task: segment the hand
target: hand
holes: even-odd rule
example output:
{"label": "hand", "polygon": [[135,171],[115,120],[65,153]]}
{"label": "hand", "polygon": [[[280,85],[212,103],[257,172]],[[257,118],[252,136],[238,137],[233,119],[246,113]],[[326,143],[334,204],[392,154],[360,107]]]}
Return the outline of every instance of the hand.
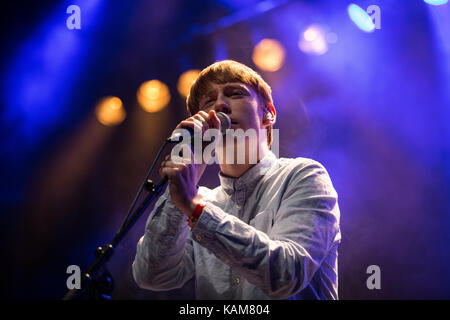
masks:
{"label": "hand", "polygon": [[197,194],[197,184],[204,170],[206,165],[197,165],[192,162],[191,164],[179,161],[175,162],[170,159],[170,155],[168,155],[161,165],[160,172],[161,177],[167,176],[168,180],[169,190],[172,201],[179,210],[189,217],[198,202],[199,198]]}
{"label": "hand", "polygon": [[[191,138],[195,139],[202,138],[206,130],[211,129],[217,129],[220,133],[220,121],[217,116],[215,111],[213,109],[207,113],[204,111],[200,111],[196,114],[189,118],[185,120],[180,122],[177,126],[175,130],[181,128],[188,129],[186,128],[192,129],[194,134]],[[197,163],[204,163],[205,159],[203,155],[205,148],[210,142],[208,141],[202,141],[201,145],[201,154],[196,154],[196,158]],[[193,144],[196,149],[199,144],[199,141],[195,140]],[[173,151],[177,150],[174,147]],[[194,151],[197,152],[197,149]]]}
{"label": "hand", "polygon": [[[177,208],[189,217],[200,200],[197,194],[197,185],[206,167],[206,163],[195,164],[193,160],[193,155],[191,151],[191,161],[172,161],[169,154],[161,164],[160,173],[161,177],[168,176],[169,190],[172,201]],[[212,128],[220,129],[220,122],[215,113],[212,109],[209,113],[202,111],[191,117],[181,122],[176,128],[191,128],[194,130],[198,130],[204,133],[207,129]]]}

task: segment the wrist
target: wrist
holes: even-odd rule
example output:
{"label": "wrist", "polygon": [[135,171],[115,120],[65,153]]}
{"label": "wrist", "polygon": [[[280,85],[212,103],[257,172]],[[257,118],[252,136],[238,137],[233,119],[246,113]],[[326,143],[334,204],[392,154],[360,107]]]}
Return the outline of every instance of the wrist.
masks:
{"label": "wrist", "polygon": [[203,202],[200,197],[197,195],[192,200],[189,206],[189,211],[187,215],[188,218],[192,218],[192,215],[199,204],[204,204],[204,200]]}
{"label": "wrist", "polygon": [[183,214],[184,214],[189,218],[191,218],[192,214],[197,206],[198,204],[202,204],[201,197],[197,195],[195,197],[184,206],[183,210],[181,210]]}
{"label": "wrist", "polygon": [[205,203],[199,198],[194,198],[191,204],[191,209],[192,209],[188,215],[187,216],[188,218],[186,219],[190,228],[192,229],[194,227],[203,211],[205,206]]}

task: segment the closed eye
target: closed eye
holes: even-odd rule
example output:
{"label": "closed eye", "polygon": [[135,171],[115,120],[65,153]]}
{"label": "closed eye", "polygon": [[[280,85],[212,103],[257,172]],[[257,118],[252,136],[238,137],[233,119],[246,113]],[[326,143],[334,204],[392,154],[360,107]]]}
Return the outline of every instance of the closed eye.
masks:
{"label": "closed eye", "polygon": [[214,99],[211,99],[207,100],[204,104],[205,107],[212,103],[213,101],[214,103]]}
{"label": "closed eye", "polygon": [[243,92],[241,91],[233,91],[231,95],[232,96],[242,96],[243,94]]}

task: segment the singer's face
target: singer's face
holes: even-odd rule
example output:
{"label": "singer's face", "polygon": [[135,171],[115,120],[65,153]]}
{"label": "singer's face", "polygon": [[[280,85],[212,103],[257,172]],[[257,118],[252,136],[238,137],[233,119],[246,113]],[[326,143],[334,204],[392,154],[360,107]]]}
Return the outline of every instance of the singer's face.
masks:
{"label": "singer's face", "polygon": [[263,103],[258,94],[248,85],[238,82],[230,82],[232,83],[221,84],[211,83],[208,90],[200,100],[200,110],[207,112],[213,110],[226,113],[231,118],[231,129],[241,129],[245,130],[250,129],[260,130],[262,126],[263,108],[262,109]]}

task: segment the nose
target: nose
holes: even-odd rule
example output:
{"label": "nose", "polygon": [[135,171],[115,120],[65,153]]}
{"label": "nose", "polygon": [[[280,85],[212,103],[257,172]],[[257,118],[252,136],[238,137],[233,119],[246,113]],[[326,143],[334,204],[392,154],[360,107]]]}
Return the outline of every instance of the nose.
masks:
{"label": "nose", "polygon": [[214,110],[217,112],[222,112],[226,114],[231,114],[231,108],[227,102],[222,98],[224,97],[218,97],[216,101],[214,106]]}

